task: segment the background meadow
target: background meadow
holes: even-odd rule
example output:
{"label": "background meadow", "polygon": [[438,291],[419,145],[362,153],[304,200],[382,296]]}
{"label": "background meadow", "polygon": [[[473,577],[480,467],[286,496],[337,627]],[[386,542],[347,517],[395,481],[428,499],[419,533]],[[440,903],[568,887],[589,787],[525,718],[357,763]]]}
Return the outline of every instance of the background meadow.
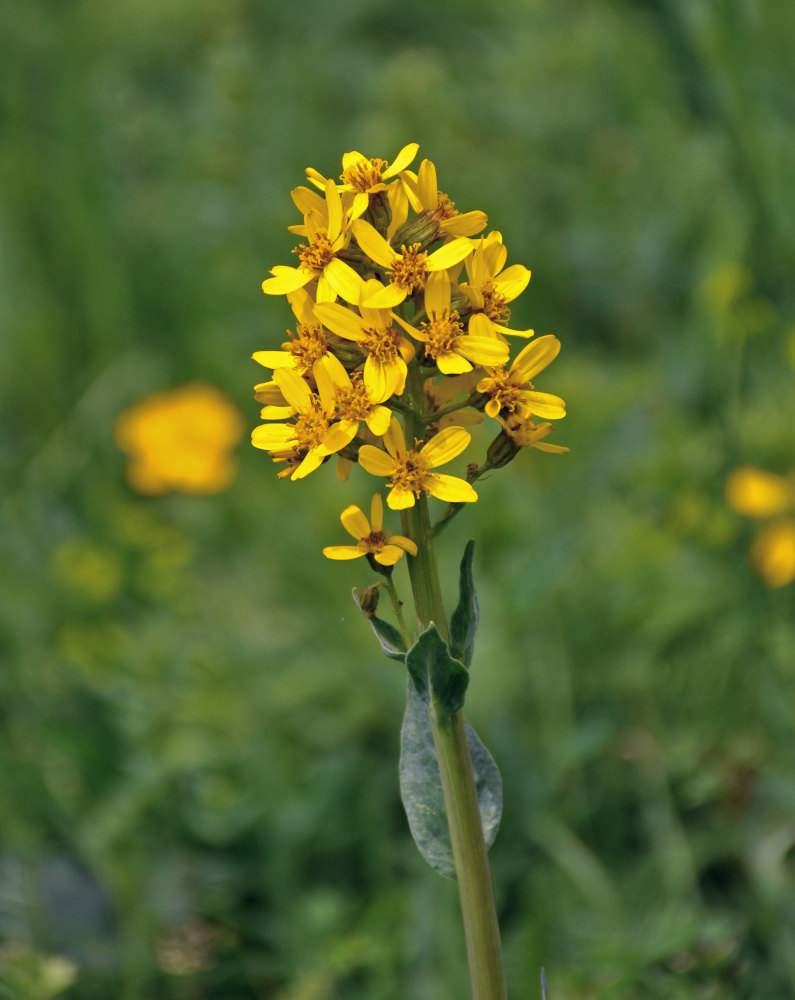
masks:
{"label": "background meadow", "polygon": [[747,462],[782,474],[794,469],[795,367],[795,92],[792,69],[795,6],[770,0],[593,0],[377,4],[370,0],[295,5],[238,0],[37,1],[5,6],[0,33],[0,723],[0,996],[5,1000],[333,1000],[466,997],[468,988],[454,887],[425,868],[410,839],[398,794],[396,760],[406,679],[379,651],[349,592],[372,581],[366,564],[327,562],[320,549],[346,540],[337,516],[347,503],[367,504],[374,481],[358,469],[344,486],[328,466],[301,483],[278,482],[268,456],[241,443],[237,477],[221,496],[140,496],[128,486],[112,429],[118,414],[150,393],[199,380],[222,388],[253,427],[254,350],[279,346],[293,317],[283,300],[262,295],[259,284],[275,263],[289,263],[295,210],[288,196],[308,165],[333,176],[346,149],[391,159],[410,140],[437,165],[441,186],[462,210],[481,208],[534,279],[514,311],[514,325],[560,336],[564,350],[536,385],[566,398],[570,414],[554,434],[570,455],[524,454],[487,483],[439,544],[451,602],[464,541],[474,536],[482,618],[467,713],[502,768],[506,807],[491,857],[513,998],[539,997],[539,967],[546,967],[551,999],[787,1000],[795,994],[795,591],[765,588],[746,561],[757,526],[727,509],[722,492],[729,471]]}

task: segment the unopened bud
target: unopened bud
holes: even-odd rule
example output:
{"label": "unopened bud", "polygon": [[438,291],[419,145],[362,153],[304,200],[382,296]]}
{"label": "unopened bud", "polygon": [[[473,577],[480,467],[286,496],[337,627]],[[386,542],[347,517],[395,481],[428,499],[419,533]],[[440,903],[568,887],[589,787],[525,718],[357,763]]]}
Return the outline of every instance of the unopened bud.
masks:
{"label": "unopened bud", "polygon": [[432,214],[426,212],[415,216],[404,223],[398,228],[392,238],[392,245],[396,247],[413,245],[419,243],[424,249],[438,238],[440,233],[439,224]]}
{"label": "unopened bud", "polygon": [[370,201],[369,206],[363,217],[381,234],[386,235],[391,219],[391,208],[388,201],[383,192],[380,191],[370,196]]}
{"label": "unopened bud", "polygon": [[513,460],[521,449],[512,439],[507,432],[503,429],[492,442],[487,451],[487,465],[492,468],[499,468],[503,467]]}
{"label": "unopened bud", "polygon": [[376,584],[365,586],[358,600],[361,611],[368,617],[372,618],[375,614],[378,606],[380,594],[380,587]]}

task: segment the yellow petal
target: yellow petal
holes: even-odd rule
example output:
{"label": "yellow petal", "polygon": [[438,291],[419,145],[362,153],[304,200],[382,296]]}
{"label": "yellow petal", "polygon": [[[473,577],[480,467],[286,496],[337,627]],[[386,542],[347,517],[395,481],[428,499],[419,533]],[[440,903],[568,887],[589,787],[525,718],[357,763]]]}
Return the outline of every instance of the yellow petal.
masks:
{"label": "yellow petal", "polygon": [[539,372],[548,366],[557,356],[560,350],[560,342],[554,335],[545,335],[527,345],[520,353],[511,365],[512,372],[518,372],[524,381],[530,381]]}
{"label": "yellow petal", "polygon": [[390,166],[383,172],[382,177],[385,179],[394,176],[407,167],[414,160],[419,148],[419,143],[410,143],[402,148]]}
{"label": "yellow petal", "polygon": [[301,413],[307,412],[311,407],[312,393],[304,379],[291,369],[281,368],[274,371],[274,380],[281,390],[286,400]]}
{"label": "yellow petal", "polygon": [[301,214],[305,216],[312,212],[322,215],[326,209],[324,199],[314,191],[306,187],[301,186],[291,190],[291,198]]}
{"label": "yellow petal", "polygon": [[265,424],[254,428],[251,435],[251,442],[254,447],[268,451],[281,449],[287,447],[296,440],[295,429],[292,425],[280,424]]}
{"label": "yellow petal", "polygon": [[416,556],[417,552],[417,546],[414,541],[404,536],[396,535],[389,535],[389,542],[391,544],[398,545],[410,553],[411,555]]}
{"label": "yellow petal", "polygon": [[427,259],[426,266],[430,272],[447,269],[463,261],[471,252],[472,247],[470,241],[464,238],[457,238],[434,251]]}
{"label": "yellow petal", "polygon": [[429,318],[437,317],[441,318],[443,314],[449,313],[451,292],[449,280],[445,271],[430,273],[426,283],[424,300],[426,312]]}
{"label": "yellow petal", "polygon": [[460,213],[442,222],[440,228],[446,234],[455,237],[471,237],[477,234],[487,225],[488,219],[486,214],[481,211],[473,211],[465,213]]}
{"label": "yellow petal", "polygon": [[457,375],[472,371],[472,365],[461,355],[452,351],[438,354],[435,359],[439,371],[444,375]]}
{"label": "yellow petal", "polygon": [[360,464],[368,473],[379,476],[391,477],[395,470],[396,466],[395,460],[383,450],[370,445],[362,445],[359,450],[358,459]]}
{"label": "yellow petal", "polygon": [[418,171],[417,178],[419,195],[423,205],[424,210],[435,211],[438,203],[438,189],[437,172],[435,166],[432,161],[425,159],[422,162]]}
{"label": "yellow petal", "polygon": [[366,423],[371,432],[376,436],[380,437],[384,435],[388,429],[391,418],[391,412],[387,407],[379,405],[373,408],[366,418]]}
{"label": "yellow petal", "polygon": [[336,185],[332,179],[328,179],[325,189],[327,216],[328,221],[327,228],[327,235],[329,240],[333,242],[341,232],[343,215],[341,201]]}
{"label": "yellow petal", "polygon": [[324,270],[324,277],[339,296],[351,304],[358,304],[363,283],[361,277],[347,264],[338,258],[333,258],[326,266]]}
{"label": "yellow petal", "polygon": [[366,516],[357,506],[352,505],[343,510],[340,519],[345,529],[350,535],[358,540],[368,537],[371,531],[369,523]]}
{"label": "yellow petal", "polygon": [[351,385],[350,377],[342,364],[336,356],[329,353],[316,361],[312,369],[317,382],[317,368],[321,366],[325,374],[333,385],[342,388],[349,388]]}
{"label": "yellow petal", "polygon": [[507,301],[511,301],[519,296],[527,286],[531,277],[531,272],[521,264],[515,264],[505,270],[494,279],[495,290]]}
{"label": "yellow petal", "polygon": [[415,328],[396,313],[391,313],[392,319],[396,322],[410,335],[415,338],[422,341],[427,341],[427,335],[423,332]]}
{"label": "yellow petal", "polygon": [[380,551],[374,554],[374,558],[379,564],[388,566],[397,563],[399,559],[403,557],[404,551],[396,545],[386,544]]}
{"label": "yellow petal", "polygon": [[262,289],[265,294],[286,294],[293,292],[309,283],[314,276],[311,272],[302,268],[294,268],[278,265],[270,270],[273,276],[262,281]]}
{"label": "yellow petal", "polygon": [[364,254],[372,260],[386,268],[391,268],[396,258],[396,253],[386,241],[374,228],[371,224],[361,219],[356,219],[351,226],[353,234]]}
{"label": "yellow petal", "polygon": [[295,358],[289,352],[283,351],[257,351],[252,354],[252,359],[265,367],[271,368],[288,367],[294,368],[296,364]]}
{"label": "yellow petal", "polygon": [[463,356],[476,364],[491,367],[507,363],[509,355],[508,345],[494,337],[470,335],[457,337],[454,342],[456,351]]}
{"label": "yellow petal", "polygon": [[446,463],[454,458],[466,449],[471,439],[471,435],[460,427],[448,427],[437,434],[421,448],[422,456],[428,460],[430,467],[435,467]]}
{"label": "yellow petal", "polygon": [[414,506],[415,502],[414,494],[409,490],[404,487],[393,487],[387,497],[387,505],[394,510],[403,510]]}
{"label": "yellow petal", "polygon": [[405,300],[408,294],[408,290],[393,284],[384,287],[378,292],[363,301],[363,305],[373,309],[391,309]]}
{"label": "yellow petal", "polygon": [[318,303],[315,307],[315,314],[327,328],[336,334],[346,339],[357,341],[361,339],[363,326],[361,318],[357,314],[338,303]]}
{"label": "yellow petal", "polygon": [[388,451],[392,456],[397,457],[404,455],[407,449],[402,428],[399,422],[393,417],[389,427],[384,437],[384,442]]}
{"label": "yellow petal", "polygon": [[344,448],[351,442],[356,435],[360,421],[353,419],[346,419],[336,423],[323,435],[319,451],[325,455],[331,455]]}
{"label": "yellow petal", "polygon": [[309,451],[297,468],[294,470],[290,478],[294,481],[304,478],[319,467],[323,463],[324,457],[320,449],[316,448]]}
{"label": "yellow petal", "polygon": [[429,473],[423,482],[424,487],[431,495],[448,502],[472,502],[477,501],[478,495],[471,485],[464,480],[453,476],[435,473]]}
{"label": "yellow petal", "polygon": [[375,532],[381,531],[383,527],[383,502],[380,492],[373,495],[371,503],[371,517],[370,515],[371,530]]}
{"label": "yellow petal", "polygon": [[369,354],[365,362],[363,376],[368,398],[375,403],[381,403],[390,397],[393,393],[393,381],[390,375],[389,368],[379,359]]}
{"label": "yellow petal", "polygon": [[351,560],[362,556],[365,554],[363,549],[360,549],[356,546],[327,546],[322,550],[324,555],[328,558],[335,560]]}
{"label": "yellow petal", "polygon": [[532,391],[525,391],[522,395],[522,415],[527,416],[524,411],[525,403],[529,412],[544,419],[563,419],[566,415],[565,401],[561,398],[551,394]]}

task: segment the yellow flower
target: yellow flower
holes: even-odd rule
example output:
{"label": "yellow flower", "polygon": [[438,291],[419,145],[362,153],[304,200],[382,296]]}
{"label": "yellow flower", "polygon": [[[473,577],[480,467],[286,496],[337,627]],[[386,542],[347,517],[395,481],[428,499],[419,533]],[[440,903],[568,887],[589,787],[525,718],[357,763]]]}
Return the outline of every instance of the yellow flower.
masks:
{"label": "yellow flower", "polygon": [[387,498],[387,504],[392,509],[403,509],[414,506],[416,497],[423,491],[448,502],[472,502],[478,499],[477,494],[470,484],[459,478],[429,471],[457,457],[467,446],[471,438],[468,432],[458,427],[447,427],[420,448],[407,450],[402,430],[398,422],[393,418],[384,440],[386,452],[370,445],[362,445],[359,450],[359,463],[370,474],[390,478],[392,488]]}
{"label": "yellow flower", "polygon": [[775,521],[766,526],[753,542],[750,552],[751,564],[767,586],[773,588],[785,586],[795,580],[795,521],[789,518]]}
{"label": "yellow flower", "polygon": [[546,335],[528,344],[513,361],[509,369],[502,368],[490,368],[487,376],[478,382],[476,390],[491,397],[485,406],[485,412],[494,419],[501,413],[515,413],[524,418],[534,415],[549,419],[560,419],[566,416],[564,400],[551,394],[534,391],[531,379],[550,364],[560,351],[560,342],[555,336]]}
{"label": "yellow flower", "polygon": [[[399,175],[413,160],[419,148],[418,143],[410,143],[402,148],[392,164],[380,158],[368,158],[359,152],[353,151],[344,154],[342,160],[343,171],[341,176],[342,184],[337,187],[340,192],[353,192],[354,196],[350,214],[350,219],[356,219],[368,209],[371,195],[387,189],[386,181]],[[306,173],[309,180],[319,188],[324,189],[329,182],[320,173],[312,168],[307,168]]]}
{"label": "yellow flower", "polygon": [[511,319],[508,304],[523,292],[530,280],[531,272],[522,265],[516,264],[504,269],[507,256],[507,252],[499,232],[490,232],[487,237],[480,239],[474,252],[466,264],[469,282],[461,285],[461,290],[467,297],[474,315],[470,321],[470,328],[476,323],[479,332],[527,337],[532,336],[533,330],[518,331],[509,329],[505,324]]}
{"label": "yellow flower", "polygon": [[416,557],[418,546],[411,540],[403,536],[393,534],[383,527],[383,502],[380,494],[375,494],[372,499],[370,521],[357,506],[349,506],[342,513],[340,519],[347,532],[358,541],[356,545],[330,546],[323,548],[323,554],[328,558],[338,560],[348,560],[370,554],[380,565],[390,566],[395,564],[407,551]]}
{"label": "yellow flower", "polygon": [[198,383],[192,383],[176,389],[153,394],[127,409],[116,420],[114,431],[117,444],[128,457],[126,476],[131,487],[142,494],[159,495],[172,491],[196,494],[215,494],[225,490],[236,474],[237,464],[231,453],[244,434],[244,424],[242,416],[226,395],[214,386]]}
{"label": "yellow flower", "polygon": [[554,425],[548,422],[536,424],[530,419],[513,414],[506,419],[498,418],[505,435],[515,448],[532,447],[545,452],[560,454],[569,452],[570,448],[549,443],[543,440],[555,430]]}
{"label": "yellow flower", "polygon": [[430,215],[437,224],[437,232],[439,236],[452,237],[470,237],[480,232],[486,225],[488,220],[486,215],[483,211],[458,212],[449,197],[437,189],[437,174],[435,166],[430,160],[424,159],[416,175],[409,171],[405,171],[402,176],[402,182],[412,207],[416,213]]}
{"label": "yellow flower", "polygon": [[[341,199],[334,183],[328,180],[325,190],[326,198],[321,211],[310,210],[305,216],[305,232],[309,244],[295,249],[302,261],[297,268],[279,265],[271,269],[272,277],[264,280],[261,287],[266,294],[286,294],[297,291],[317,279],[317,301],[334,301],[338,295],[350,302],[359,302],[361,279],[352,268],[337,256],[345,247],[349,239],[349,232],[344,223],[345,219]],[[306,189],[307,194],[313,194]]]}
{"label": "yellow flower", "polygon": [[[327,327],[340,337],[353,341],[366,352],[364,367],[364,380],[370,398],[373,402],[382,403],[394,394],[403,394],[407,373],[407,364],[414,356],[414,348],[393,324],[390,310],[360,305],[361,316],[338,303],[323,303],[316,306],[316,313]],[[364,284],[364,294],[374,286],[383,287],[374,279]]]}
{"label": "yellow flower", "polygon": [[507,361],[509,353],[507,344],[493,336],[473,334],[464,330],[457,311],[451,311],[451,284],[445,271],[430,274],[426,285],[424,302],[429,321],[422,323],[420,331],[393,313],[393,317],[408,333],[425,344],[425,356],[433,360],[442,374],[455,375],[471,371],[473,367],[472,363],[490,366]]}
{"label": "yellow flower", "polygon": [[771,472],[748,466],[742,466],[732,472],[727,481],[725,489],[725,495],[728,506],[741,515],[757,518],[767,518],[781,513],[790,507],[795,501],[795,485],[784,477]]}
{"label": "yellow flower", "polygon": [[407,248],[404,244],[398,253],[366,220],[358,219],[352,223],[352,231],[362,251],[373,261],[390,272],[392,276],[391,283],[362,300],[365,305],[375,308],[393,308],[402,302],[416,289],[422,289],[429,275],[434,272],[442,271],[461,263],[471,251],[470,241],[464,238],[457,238],[429,254],[420,250],[421,244],[416,242]]}

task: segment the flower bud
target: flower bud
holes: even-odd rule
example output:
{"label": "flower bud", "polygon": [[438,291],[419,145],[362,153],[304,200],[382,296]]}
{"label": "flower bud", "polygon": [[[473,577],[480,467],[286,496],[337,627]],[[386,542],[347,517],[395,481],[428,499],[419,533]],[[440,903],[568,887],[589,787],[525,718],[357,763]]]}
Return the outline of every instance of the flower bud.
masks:
{"label": "flower bud", "polygon": [[492,442],[488,449],[486,461],[487,466],[491,468],[501,468],[508,464],[518,453],[521,449],[512,439],[504,428]]}
{"label": "flower bud", "polygon": [[375,614],[378,606],[380,594],[380,585],[376,584],[372,584],[365,587],[361,593],[359,600],[359,605],[361,610],[368,618],[372,618]]}
{"label": "flower bud", "polygon": [[391,240],[393,246],[397,247],[404,246],[411,246],[418,243],[424,248],[436,240],[440,234],[439,224],[431,213],[426,212],[415,216],[404,223],[397,229]]}

